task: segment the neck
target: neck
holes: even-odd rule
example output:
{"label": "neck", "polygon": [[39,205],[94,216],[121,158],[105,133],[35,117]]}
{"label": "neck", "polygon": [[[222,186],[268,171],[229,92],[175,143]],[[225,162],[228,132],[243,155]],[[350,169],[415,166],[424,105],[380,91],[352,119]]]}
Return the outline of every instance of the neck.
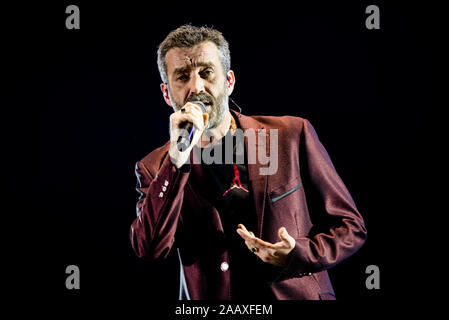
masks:
{"label": "neck", "polygon": [[201,137],[199,142],[199,146],[203,148],[210,144],[220,140],[222,138],[227,134],[230,129],[235,127],[235,125],[231,125],[235,122],[229,110],[225,113],[225,115],[222,122],[216,127],[212,129],[208,129],[207,131],[203,132],[202,137]]}

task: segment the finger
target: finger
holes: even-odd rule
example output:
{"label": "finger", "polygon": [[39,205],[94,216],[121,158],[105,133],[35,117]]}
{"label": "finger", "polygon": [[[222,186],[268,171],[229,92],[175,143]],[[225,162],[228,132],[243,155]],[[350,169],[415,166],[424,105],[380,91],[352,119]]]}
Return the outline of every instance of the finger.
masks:
{"label": "finger", "polygon": [[185,113],[181,113],[179,114],[178,125],[177,123],[178,127],[180,123],[187,121],[193,123],[197,129],[202,130],[204,126],[204,117],[202,113],[197,110],[193,108],[186,108],[187,111]]}
{"label": "finger", "polygon": [[[252,239],[257,238],[254,236],[254,232],[250,231],[249,232],[243,224],[239,224],[237,230],[241,230],[242,234],[243,236],[244,234],[245,239]],[[238,231],[237,232],[240,234]]]}
{"label": "finger", "polygon": [[186,122],[190,122],[195,125],[198,129],[202,129],[202,124],[197,117],[189,113],[184,113],[186,114],[180,114],[179,117],[173,117],[172,120],[172,129],[175,130],[179,129],[181,123]]}
{"label": "finger", "polygon": [[191,103],[188,103],[186,104],[176,112],[174,113],[181,117],[186,114],[191,114],[196,116],[200,118],[202,118],[202,114],[203,114],[202,110],[196,105]]}
{"label": "finger", "polygon": [[282,227],[278,229],[278,235],[281,240],[285,240],[285,236],[286,228],[284,227]]}
{"label": "finger", "polygon": [[251,234],[246,228],[243,224],[239,224],[238,227],[237,232],[245,239],[249,239],[255,236],[253,235],[255,234]]}
{"label": "finger", "polygon": [[268,249],[269,249],[273,248],[274,244],[265,241],[259,238],[255,237],[252,240],[251,238],[253,245],[254,245],[259,248]]}
{"label": "finger", "polygon": [[281,242],[276,242],[273,246],[272,248],[277,250],[280,249],[287,249],[291,248],[289,243],[288,243],[284,241],[279,241]]}
{"label": "finger", "polygon": [[186,118],[190,116],[190,117],[194,116],[196,117],[200,117],[198,113],[190,108],[186,107],[181,109],[176,112],[172,113],[170,116],[170,118],[173,123],[177,124],[181,122],[186,121]]}
{"label": "finger", "polygon": [[243,237],[250,247],[256,247],[260,249],[266,249],[273,248],[273,244],[269,242],[267,242],[261,239],[254,236],[254,234],[251,234],[242,230],[241,231],[244,235],[244,237]]}
{"label": "finger", "polygon": [[254,247],[256,247],[260,250],[261,249],[270,249],[274,248],[274,244],[265,241],[259,238],[255,237],[254,233],[252,232],[248,232],[246,228],[243,224],[239,224],[238,227],[237,232],[245,241],[245,243],[250,250]]}
{"label": "finger", "polygon": [[240,228],[244,230],[244,231],[248,231],[244,225],[242,224],[238,224],[238,228]]}
{"label": "finger", "polygon": [[[204,126],[204,117],[202,112],[193,107],[187,106],[188,107],[184,107],[180,110],[179,109],[180,114],[179,119],[180,117],[180,122],[186,121],[182,119],[185,118],[183,117],[187,115],[191,115],[196,119],[191,123],[196,123],[197,127],[201,124],[201,127]],[[185,112],[180,111],[183,109],[185,109]]]}
{"label": "finger", "polygon": [[184,106],[184,107],[188,106],[195,109],[196,110],[202,113],[202,108],[196,104],[189,102],[187,102]]}
{"label": "finger", "polygon": [[177,112],[177,113],[181,113],[185,114],[186,113],[191,113],[194,108],[192,104],[186,104],[180,108]]}
{"label": "finger", "polygon": [[265,249],[264,247],[256,245],[253,241],[249,240],[246,240],[245,243],[246,247],[247,245],[248,250],[252,252],[253,254],[257,255],[263,252]]}
{"label": "finger", "polygon": [[248,238],[247,237],[247,236],[242,229],[239,228],[235,231],[244,239]]}
{"label": "finger", "polygon": [[209,115],[208,113],[204,113],[202,114],[203,118],[203,122],[205,127],[206,127],[208,123]]}
{"label": "finger", "polygon": [[237,232],[243,239],[245,244],[250,251],[255,247],[259,249],[264,248],[264,246],[256,241],[257,238],[256,238],[246,231],[241,228],[239,228],[238,230],[237,228]]}
{"label": "finger", "polygon": [[[198,110],[198,106],[197,106],[193,104],[186,104],[184,107],[177,111],[180,113],[180,118],[181,120],[183,115],[190,114],[194,116],[197,119],[195,125],[196,123],[197,128],[203,128],[206,123],[208,119],[208,114],[204,113],[200,110]],[[199,125],[201,122],[201,126]]]}
{"label": "finger", "polygon": [[243,224],[239,224],[238,227],[247,232],[248,232],[248,233],[251,237],[255,237],[254,233],[252,231],[248,231],[244,225]]}
{"label": "finger", "polygon": [[199,107],[193,104],[191,104],[183,107],[186,111],[186,113],[190,113],[196,116],[197,117],[202,119],[203,118],[203,114],[202,110],[199,109]]}
{"label": "finger", "polygon": [[237,233],[245,240],[248,240],[252,238],[252,237],[248,232],[248,231],[241,229],[243,228],[238,228],[240,229],[237,229]]}
{"label": "finger", "polygon": [[180,115],[178,121],[179,123],[187,121],[192,122],[192,123],[197,121],[198,120],[198,116],[194,114],[190,113],[185,113]]}

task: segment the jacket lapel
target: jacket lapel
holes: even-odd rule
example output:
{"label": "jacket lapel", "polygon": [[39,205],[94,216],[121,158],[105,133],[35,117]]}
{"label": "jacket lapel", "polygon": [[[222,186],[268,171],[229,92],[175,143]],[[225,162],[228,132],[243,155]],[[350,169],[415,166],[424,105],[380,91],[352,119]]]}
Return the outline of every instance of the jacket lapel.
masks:
{"label": "jacket lapel", "polygon": [[[269,158],[270,148],[270,133],[262,124],[252,117],[245,116],[233,110],[231,110],[238,119],[240,126],[244,133],[248,130],[254,130],[257,138],[257,142],[255,148],[249,148],[248,142],[248,138],[245,134],[244,141],[245,153],[248,157],[249,152],[255,153],[256,163],[247,163],[249,180],[253,194],[253,198],[256,215],[257,216],[255,235],[260,238],[262,237],[263,223],[265,205],[267,190],[268,175],[260,175],[260,169],[270,165],[268,164],[261,164],[258,158],[259,148],[265,148],[259,152],[264,152]],[[212,215],[214,216],[215,226],[222,231],[223,229],[220,221],[218,212],[214,209]],[[195,174],[201,175],[202,173],[201,166],[193,166],[194,167]],[[261,143],[258,137],[265,132],[266,137],[265,144]],[[190,160],[194,163],[199,159],[192,159],[196,156],[193,151]],[[206,199],[202,198],[205,203],[209,203]]]}
{"label": "jacket lapel", "polygon": [[[262,235],[262,227],[264,215],[265,201],[266,199],[268,175],[260,175],[260,169],[267,166],[267,164],[261,164],[257,156],[256,156],[256,163],[252,164],[248,164],[248,174],[252,189],[255,208],[257,219],[257,228],[255,231],[255,235],[260,238]],[[265,129],[263,125],[252,117],[245,116],[233,110],[231,110],[237,117],[243,132],[249,129],[255,130],[256,137],[258,137]],[[265,130],[266,135],[265,145],[259,142],[261,141],[257,138],[256,148],[250,148],[250,153],[256,151],[256,155],[259,153],[259,148],[266,148],[260,151],[265,153],[269,157],[269,138],[270,138],[268,130]],[[245,146],[245,153],[248,157],[248,138],[245,134],[244,142]]]}

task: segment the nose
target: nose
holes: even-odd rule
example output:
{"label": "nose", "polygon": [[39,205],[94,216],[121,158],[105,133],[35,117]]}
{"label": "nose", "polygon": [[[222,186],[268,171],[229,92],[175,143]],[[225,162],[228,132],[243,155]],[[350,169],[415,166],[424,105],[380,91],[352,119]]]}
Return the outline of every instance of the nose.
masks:
{"label": "nose", "polygon": [[197,74],[195,74],[195,75],[191,77],[189,85],[190,85],[189,95],[193,94],[197,94],[201,93],[205,91],[204,84],[204,79],[202,79],[202,77]]}

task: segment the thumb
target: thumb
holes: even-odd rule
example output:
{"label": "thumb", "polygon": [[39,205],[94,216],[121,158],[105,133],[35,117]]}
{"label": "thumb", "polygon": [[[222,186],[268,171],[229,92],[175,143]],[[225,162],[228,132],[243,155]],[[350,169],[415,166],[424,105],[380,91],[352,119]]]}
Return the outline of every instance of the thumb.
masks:
{"label": "thumb", "polygon": [[295,242],[294,238],[288,234],[288,233],[285,227],[281,227],[278,232],[279,236],[280,239],[286,242],[291,246],[294,246]]}
{"label": "thumb", "polygon": [[204,127],[205,129],[208,123],[209,118],[209,114],[207,113],[203,113],[203,119]]}

